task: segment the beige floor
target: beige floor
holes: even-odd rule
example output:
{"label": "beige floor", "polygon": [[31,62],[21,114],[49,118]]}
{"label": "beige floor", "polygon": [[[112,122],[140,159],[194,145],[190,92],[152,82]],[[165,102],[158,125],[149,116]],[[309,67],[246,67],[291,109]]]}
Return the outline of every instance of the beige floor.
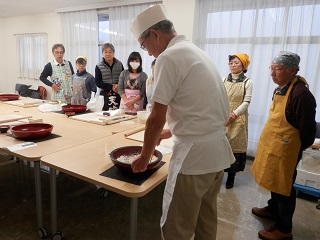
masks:
{"label": "beige floor", "polygon": [[[124,240],[129,239],[129,215],[130,200],[111,191],[106,198],[101,197],[101,190],[92,185],[60,173],[57,179],[58,203],[58,229],[64,232],[64,240]],[[4,159],[0,154],[0,240],[27,240],[40,239],[37,235],[33,170],[22,163],[17,163],[12,160]],[[267,228],[272,225],[271,221],[258,219],[251,214],[251,207],[256,206],[264,206],[270,194],[256,185],[249,171],[251,161],[248,162],[245,172],[237,174],[234,188],[225,190],[225,175],[218,201],[218,240],[258,240],[257,233],[260,229]],[[159,222],[161,214],[161,203],[164,184],[161,185],[144,197],[139,199],[138,220],[138,240],[160,239]],[[320,239],[320,210],[316,210],[317,198],[303,194],[298,197],[294,221],[293,235],[295,240],[313,240]],[[44,224],[50,231],[50,206],[49,177],[48,173],[42,173]]]}

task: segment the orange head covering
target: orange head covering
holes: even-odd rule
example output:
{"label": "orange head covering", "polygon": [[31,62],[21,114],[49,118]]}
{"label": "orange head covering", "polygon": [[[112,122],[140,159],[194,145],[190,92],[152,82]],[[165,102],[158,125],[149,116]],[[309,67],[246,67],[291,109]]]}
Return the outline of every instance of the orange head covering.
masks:
{"label": "orange head covering", "polygon": [[248,68],[246,67],[248,67],[250,63],[249,56],[247,54],[243,53],[235,53],[237,54],[233,54],[232,56],[236,56],[241,62],[243,66],[244,70]]}

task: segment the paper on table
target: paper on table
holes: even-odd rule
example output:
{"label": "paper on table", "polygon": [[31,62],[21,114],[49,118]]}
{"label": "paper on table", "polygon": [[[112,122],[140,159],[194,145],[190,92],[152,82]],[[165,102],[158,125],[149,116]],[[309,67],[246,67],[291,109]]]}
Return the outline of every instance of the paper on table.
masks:
{"label": "paper on table", "polygon": [[24,142],[24,143],[12,145],[7,147],[7,149],[11,151],[12,152],[14,152],[18,150],[22,150],[23,149],[33,147],[38,145],[33,142]]}

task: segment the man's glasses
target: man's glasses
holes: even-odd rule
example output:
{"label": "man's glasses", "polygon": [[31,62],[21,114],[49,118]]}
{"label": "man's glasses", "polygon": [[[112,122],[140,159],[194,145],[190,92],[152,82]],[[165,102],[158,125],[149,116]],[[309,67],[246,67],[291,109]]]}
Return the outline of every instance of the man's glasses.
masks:
{"label": "man's glasses", "polygon": [[280,72],[284,69],[285,69],[287,68],[282,68],[274,67],[276,68],[269,67],[269,68],[271,72],[275,72],[279,73]]}
{"label": "man's glasses", "polygon": [[144,41],[142,42],[140,48],[144,50],[145,51],[147,51],[147,48],[144,47],[144,44],[148,37],[149,37],[150,33],[150,30],[145,37]]}

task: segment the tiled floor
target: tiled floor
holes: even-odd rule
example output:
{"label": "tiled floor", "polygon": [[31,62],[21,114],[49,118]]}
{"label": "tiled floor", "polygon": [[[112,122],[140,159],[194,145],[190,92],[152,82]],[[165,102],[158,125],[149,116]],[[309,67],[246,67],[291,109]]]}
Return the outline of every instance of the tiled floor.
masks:
{"label": "tiled floor", "polygon": [[[63,231],[65,240],[124,240],[129,239],[129,218],[130,200],[111,191],[106,198],[101,197],[100,190],[90,184],[60,173],[57,179],[58,203],[58,230]],[[21,163],[5,159],[0,154],[0,240],[27,240],[40,239],[37,234],[37,228],[35,204],[33,169]],[[258,239],[257,232],[272,225],[271,221],[258,219],[251,214],[251,208],[255,206],[264,207],[270,194],[256,185],[249,171],[252,161],[248,161],[245,171],[237,174],[234,188],[226,190],[224,178],[218,203],[218,240],[253,240]],[[138,215],[138,240],[160,240],[159,220],[161,215],[161,206],[164,184],[161,185],[139,200]],[[304,194],[298,198],[294,221],[293,235],[295,240],[313,240],[320,239],[320,210],[316,210],[317,198]],[[44,223],[50,232],[50,209],[49,174],[42,173]]]}

